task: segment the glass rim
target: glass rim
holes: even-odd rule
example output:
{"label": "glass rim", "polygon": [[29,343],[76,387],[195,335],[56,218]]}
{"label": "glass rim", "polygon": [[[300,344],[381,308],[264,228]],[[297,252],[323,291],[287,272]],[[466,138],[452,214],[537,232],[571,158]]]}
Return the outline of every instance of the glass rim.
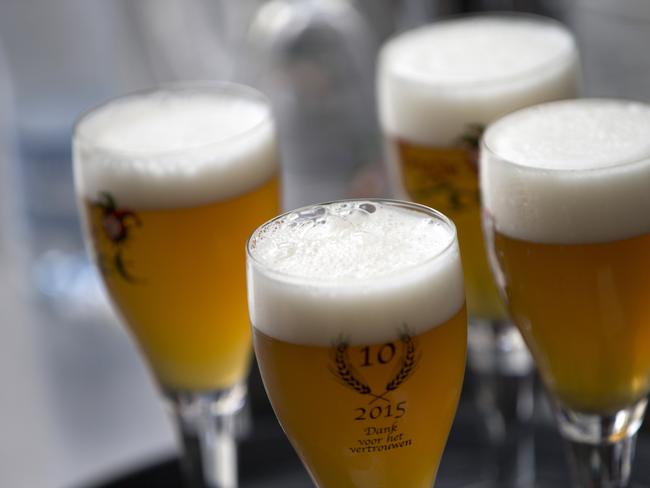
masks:
{"label": "glass rim", "polygon": [[[255,88],[245,84],[223,80],[186,80],[160,83],[149,87],[128,92],[108,99],[86,110],[79,115],[73,125],[72,136],[73,144],[80,142],[86,145],[103,151],[107,153],[130,158],[156,158],[173,156],[179,154],[225,144],[241,139],[258,130],[273,120],[271,102],[265,94]],[[113,104],[164,91],[178,92],[196,90],[202,90],[206,93],[233,93],[250,100],[257,100],[263,103],[268,109],[267,113],[257,122],[243,131],[220,139],[200,144],[189,145],[178,149],[172,149],[145,155],[139,152],[110,147],[100,143],[84,134],[81,128],[84,122],[98,112]]]}
{"label": "glass rim", "polygon": [[[447,253],[457,244],[457,229],[453,221],[443,213],[425,205],[404,200],[385,198],[376,198],[359,198],[339,199],[302,206],[282,213],[258,226],[251,234],[246,241],[246,250],[247,262],[252,264],[264,274],[277,280],[290,283],[320,286],[335,286],[339,288],[356,287],[360,285],[390,278],[412,271],[420,267],[434,262]],[[252,243],[261,230],[281,219],[285,218],[291,214],[316,207],[341,203],[351,203],[353,202],[365,202],[386,204],[390,206],[416,211],[434,218],[444,223],[450,229],[449,241],[441,248],[430,256],[419,262],[379,276],[342,281],[335,279],[311,278],[307,276],[297,275],[276,270],[270,265],[255,257],[252,251]]]}
{"label": "glass rim", "polygon": [[[426,75],[416,74],[407,80],[422,86],[444,88],[451,91],[458,90],[487,88],[507,82],[515,82],[519,80],[528,78],[551,67],[564,65],[579,61],[579,52],[576,38],[574,32],[564,23],[554,18],[530,12],[504,11],[490,11],[454,14],[446,16],[432,22],[393,35],[386,40],[381,49],[379,55],[380,60],[393,43],[410,34],[436,28],[442,25],[473,18],[499,18],[528,19],[540,24],[554,25],[567,34],[571,42],[571,49],[566,53],[555,56],[548,61],[515,74],[505,75],[489,80],[471,81],[443,81],[432,79]],[[379,76],[386,77],[388,74],[402,78],[407,78],[394,71],[383,69]]]}
{"label": "glass rim", "polygon": [[526,112],[535,110],[541,107],[564,104],[587,103],[597,101],[606,102],[610,104],[631,103],[646,106],[650,111],[650,103],[629,99],[619,98],[591,97],[589,98],[580,98],[559,100],[537,104],[520,109],[505,115],[487,126],[481,138],[480,150],[490,154],[494,159],[498,159],[499,163],[514,167],[522,171],[529,172],[541,172],[549,174],[594,174],[611,172],[637,165],[650,164],[650,148],[646,154],[641,156],[627,159],[617,164],[613,164],[605,166],[589,168],[546,168],[538,166],[524,165],[510,158],[505,157],[488,143],[488,139],[491,132],[495,131],[502,124],[507,123]]}

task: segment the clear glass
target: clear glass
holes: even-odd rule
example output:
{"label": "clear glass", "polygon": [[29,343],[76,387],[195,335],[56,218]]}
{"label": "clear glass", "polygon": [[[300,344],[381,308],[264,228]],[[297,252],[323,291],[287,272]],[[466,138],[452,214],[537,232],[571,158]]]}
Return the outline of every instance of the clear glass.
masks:
{"label": "clear glass", "polygon": [[[603,230],[617,223],[606,217],[606,206],[618,207],[609,194],[603,195],[594,183],[602,178],[613,191],[627,180],[618,177],[628,171],[650,172],[650,153],[640,160],[602,169],[543,169],[518,164],[491,147],[489,128],[483,140],[481,163],[484,208],[483,221],[491,268],[513,318],[531,351],[552,404],[561,435],[568,441],[576,487],[626,487],[629,482],[636,435],[644,416],[650,384],[650,359],[647,349],[650,327],[647,318],[650,314],[645,288],[649,238],[644,232],[642,217],[636,233],[613,239],[584,239],[584,227],[597,228],[580,222],[572,209],[577,208]],[[532,237],[511,234],[515,227],[488,207],[488,199],[501,209],[522,203],[509,217],[516,214]],[[498,185],[500,189],[506,180],[513,197],[503,199],[503,192],[491,189]],[[555,222],[572,222],[560,231]],[[634,215],[642,215],[637,206],[644,196],[634,204]],[[553,192],[543,193],[540,188],[555,188]],[[582,180],[592,185],[578,188]],[[545,231],[549,225],[553,225],[551,235]],[[518,119],[503,121],[514,125]],[[567,219],[559,213],[570,213]]]}
{"label": "clear glass", "polygon": [[[317,486],[325,488],[396,486],[411,488],[432,486],[455,412],[462,384],[465,365],[467,327],[460,260],[454,225],[440,213],[420,205],[398,201],[369,199],[340,201],[306,207],[282,215],[260,227],[248,242],[248,279],[249,303],[256,356],[266,390],[279,421]],[[425,215],[431,224],[444,226],[449,232],[449,243],[418,264],[402,265],[387,273],[370,279],[363,276],[340,278],[307,276],[279,271],[275,263],[258,259],[256,250],[261,238],[275,226],[308,226],[328,242],[343,243],[358,239],[375,240],[376,221],[368,220],[368,226],[342,238],[336,227],[340,221],[345,229],[386,209]],[[294,244],[299,248],[308,249],[310,236],[308,229]],[[323,264],[328,270],[344,257],[329,254]],[[328,210],[343,204],[347,210],[331,215]],[[392,253],[382,242],[377,252]]]}
{"label": "clear glass", "polygon": [[[579,71],[577,50],[574,40],[572,50],[545,61],[529,71],[476,82],[436,78],[415,73],[410,75],[399,63],[399,56],[390,53],[401,40],[429,29],[433,30],[458,22],[493,19],[514,22],[528,22],[562,30],[572,39],[571,34],[554,20],[529,14],[501,13],[459,16],[396,36],[385,45],[380,56],[378,75],[378,89],[381,121],[385,139],[387,162],[394,194],[441,210],[453,219],[458,228],[459,241],[463,255],[470,321],[478,329],[475,334],[470,327],[470,364],[482,369],[528,372],[531,364],[525,360],[524,344],[512,339],[513,332],[489,271],[481,226],[477,162],[481,134],[486,125],[509,112],[545,101],[575,97],[578,93]],[[408,115],[393,115],[407,103],[413,105],[414,117],[438,127],[438,131],[401,124],[408,119]],[[421,112],[428,109],[431,113],[427,116]],[[479,329],[491,327],[490,333]]]}
{"label": "clear glass", "polygon": [[[576,97],[579,89],[580,71],[577,48],[570,32],[555,20],[535,15],[515,13],[496,13],[458,16],[398,35],[385,44],[379,57],[377,86],[380,120],[384,137],[385,155],[393,195],[436,208],[448,215],[456,224],[464,265],[468,312],[470,321],[468,359],[469,370],[477,377],[478,391],[474,392],[476,405],[483,417],[496,447],[507,446],[519,423],[529,421],[533,402],[533,364],[521,336],[511,323],[490,273],[481,225],[478,167],[479,143],[484,127],[498,118],[514,110],[546,101]],[[498,76],[481,77],[466,68],[472,79],[437,76],[405,65],[402,60],[400,43],[431,30],[442,29],[457,23],[488,20],[531,23],[567,37],[571,47],[539,61],[526,71],[514,73],[506,69]],[[454,46],[463,46],[467,41],[460,36]],[[503,62],[499,51],[494,56],[494,63]],[[430,52],[435,52],[435,44],[431,42]],[[518,46],[512,45],[512,51],[517,52]]]}
{"label": "clear glass", "polygon": [[[88,249],[99,269],[108,293],[142,350],[177,421],[185,455],[184,460],[189,486],[232,487],[237,485],[235,440],[238,428],[237,415],[246,401],[245,381],[250,360],[251,344],[246,301],[244,244],[254,228],[278,212],[279,200],[274,128],[267,99],[257,91],[242,85],[215,82],[171,85],[117,99],[86,114],[76,125],[74,141],[75,185]],[[255,107],[260,117],[238,132],[223,137],[217,129],[213,136],[202,135],[198,144],[191,133],[171,150],[159,136],[144,149],[126,150],[114,142],[116,137],[129,137],[114,130],[113,115],[149,99],[171,111],[174,102],[191,128],[197,108],[212,97],[237,102],[226,107],[233,118]],[[154,117],[142,131],[154,133],[172,121]],[[188,172],[177,163],[184,160],[195,169]],[[99,125],[105,125],[101,138],[95,129]]]}

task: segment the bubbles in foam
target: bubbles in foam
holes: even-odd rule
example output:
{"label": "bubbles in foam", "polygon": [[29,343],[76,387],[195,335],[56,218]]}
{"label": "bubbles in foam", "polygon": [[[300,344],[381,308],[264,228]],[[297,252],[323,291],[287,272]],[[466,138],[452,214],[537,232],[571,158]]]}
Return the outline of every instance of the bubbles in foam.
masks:
{"label": "bubbles in foam", "polygon": [[116,101],[90,116],[79,128],[80,136],[92,140],[97,146],[118,151],[151,156],[172,151],[181,151],[223,141],[251,129],[268,117],[268,110],[257,101],[234,99],[226,95],[212,95],[201,92],[191,92],[180,94],[161,90],[144,95]]}
{"label": "bubbles in foam", "polygon": [[435,145],[451,145],[467,128],[468,124],[487,124],[499,117],[514,110],[537,103],[576,96],[578,72],[576,44],[571,33],[559,23],[541,17],[514,15],[477,15],[440,22],[404,33],[390,40],[382,49],[379,60],[378,89],[382,125],[389,133],[416,143]]}
{"label": "bubbles in foam", "polygon": [[196,205],[229,198],[260,185],[274,173],[277,167],[274,130],[268,104],[260,94],[244,87],[228,84],[182,86],[136,94],[112,101],[92,111],[82,119],[76,127],[74,144],[77,187],[86,198],[95,199],[102,190],[112,193],[121,204],[141,208],[159,208]]}
{"label": "bubbles in foam", "polygon": [[551,103],[525,109],[505,117],[488,128],[483,139],[484,149],[481,153],[481,182],[484,204],[493,218],[497,230],[512,237],[538,242],[555,243],[579,243],[604,242],[633,237],[650,231],[650,105],[622,100],[585,99]]}
{"label": "bubbles in foam", "polygon": [[395,338],[404,323],[418,333],[445,321],[458,312],[464,301],[461,266],[453,227],[438,217],[388,202],[370,201],[345,201],[328,204],[317,205],[289,213],[267,224],[254,233],[249,244],[250,259],[248,268],[250,313],[253,325],[268,335],[296,343],[329,345],[339,335],[344,333],[354,343],[374,343]]}
{"label": "bubbles in foam", "polygon": [[484,83],[520,75],[571,54],[574,48],[573,40],[559,24],[541,21],[535,17],[517,16],[473,16],[435,24],[409,32],[397,38],[389,47],[387,55],[391,57],[391,69],[401,76],[410,77],[437,84],[461,85],[465,83]]}
{"label": "bubbles in foam", "polygon": [[345,202],[321,206],[317,206],[291,213],[254,237],[254,257],[261,262],[272,267],[274,271],[296,276],[324,280],[340,280],[371,279],[422,263],[450,244],[453,236],[448,228],[438,220],[426,215],[376,203]]}
{"label": "bubbles in foam", "polygon": [[492,128],[487,142],[491,149],[504,158],[522,165],[541,168],[575,170],[600,168],[618,165],[650,156],[650,111],[645,104],[610,100],[581,100],[583,101],[542,105],[506,118]]}

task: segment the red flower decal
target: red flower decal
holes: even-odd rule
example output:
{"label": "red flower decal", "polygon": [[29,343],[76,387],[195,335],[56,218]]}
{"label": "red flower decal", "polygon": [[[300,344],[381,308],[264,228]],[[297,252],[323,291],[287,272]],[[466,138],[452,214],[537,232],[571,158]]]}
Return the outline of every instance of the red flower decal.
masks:
{"label": "red flower decal", "polygon": [[129,209],[119,209],[113,196],[107,192],[102,192],[100,195],[100,201],[94,205],[102,211],[102,231],[105,236],[115,247],[115,251],[112,259],[114,268],[122,278],[129,282],[133,282],[137,281],[135,277],[129,271],[123,257],[123,247],[129,238],[129,232],[131,228],[135,226],[139,227],[143,225],[135,212]]}

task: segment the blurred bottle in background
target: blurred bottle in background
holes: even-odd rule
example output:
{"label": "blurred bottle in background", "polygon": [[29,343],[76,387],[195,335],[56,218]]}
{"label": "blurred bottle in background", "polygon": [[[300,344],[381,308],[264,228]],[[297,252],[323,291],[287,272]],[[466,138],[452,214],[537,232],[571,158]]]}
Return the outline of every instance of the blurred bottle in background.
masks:
{"label": "blurred bottle in background", "polygon": [[252,19],[248,31],[249,60],[241,76],[267,93],[272,101],[278,121],[284,168],[285,208],[291,208],[339,198],[385,196],[386,192],[374,93],[375,64],[377,51],[382,41],[396,31],[426,22],[432,14],[434,2],[422,0],[270,0],[262,3]]}
{"label": "blurred bottle in background", "polygon": [[377,42],[366,20],[351,2],[344,0],[271,0],[262,5],[251,22],[249,33],[251,59],[244,76],[268,94],[272,101],[280,132],[280,145],[284,168],[284,202],[286,209],[350,196],[351,183],[361,168],[379,161],[373,92],[374,58]]}

